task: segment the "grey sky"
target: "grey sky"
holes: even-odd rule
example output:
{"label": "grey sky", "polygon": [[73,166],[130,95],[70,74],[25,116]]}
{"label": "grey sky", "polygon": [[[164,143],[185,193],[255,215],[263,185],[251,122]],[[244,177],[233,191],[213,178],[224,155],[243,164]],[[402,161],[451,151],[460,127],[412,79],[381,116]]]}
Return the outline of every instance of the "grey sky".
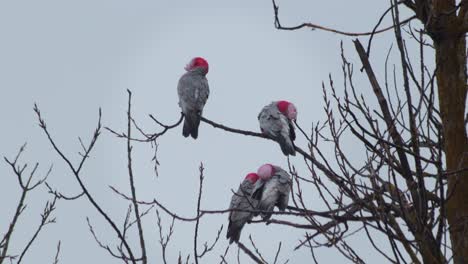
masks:
{"label": "grey sky", "polygon": [[[293,101],[298,108],[298,121],[309,130],[312,121],[324,120],[321,81],[327,81],[329,71],[336,76],[336,85],[341,88],[339,45],[342,39],[349,58],[356,58],[351,39],[329,33],[307,30],[292,32],[277,31],[273,26],[273,13],[270,1],[115,1],[46,1],[0,1],[0,119],[2,123],[0,142],[2,156],[12,157],[26,140],[29,144],[22,161],[40,162],[42,174],[52,162],[54,169],[49,179],[51,185],[68,194],[76,194],[79,189],[71,174],[53,151],[37,123],[32,107],[37,102],[54,137],[65,152],[77,162],[80,148],[78,135],[88,142],[96,124],[98,108],[102,107],[104,125],[122,131],[126,125],[127,87],[134,92],[133,115],[148,132],[157,128],[146,115],[152,113],[163,121],[173,123],[179,116],[176,86],[185,65],[193,56],[204,56],[210,64],[209,80],[211,92],[204,114],[208,118],[230,126],[258,131],[257,115],[262,107],[274,100],[283,99]],[[156,179],[152,170],[152,150],[149,145],[135,144],[135,173],[139,198],[148,200],[156,197],[167,206],[182,215],[193,217],[196,205],[199,163],[203,162],[206,169],[202,207],[208,209],[223,209],[228,206],[231,194],[246,174],[267,161],[285,167],[287,163],[278,146],[270,142],[227,133],[202,124],[198,141],[181,137],[181,127],[168,133],[159,141],[160,177]],[[62,240],[62,263],[119,263],[96,245],[88,230],[85,219],[88,215],[97,228],[99,236],[113,245],[117,242],[116,237],[85,199],[70,202],[58,201],[57,224],[48,226],[40,236],[26,258],[26,263],[48,263],[52,261],[57,241]],[[387,6],[387,1],[279,1],[282,24],[289,25],[310,21],[351,31],[369,31]],[[118,223],[123,223],[127,203],[109,191],[108,185],[112,185],[129,194],[124,141],[104,132],[83,172],[83,178],[93,195]],[[280,260],[291,259],[289,263],[301,263],[311,255],[307,250],[291,251],[304,232],[283,227],[259,225],[248,225],[240,238],[245,241],[250,233],[269,260],[273,258],[279,240],[284,242]],[[12,253],[17,253],[40,220],[39,213],[49,196],[41,188],[28,197],[28,206],[13,240]],[[0,233],[5,232],[19,195],[16,180],[3,161],[0,165],[0,198],[1,202]],[[192,252],[193,225],[177,222],[175,234],[168,251],[170,263],[175,262],[180,250],[185,255]],[[157,239],[156,219],[153,213],[144,220],[150,258],[158,259],[161,253]],[[216,215],[202,219],[200,243],[213,239],[219,226],[227,223],[227,215]],[[375,42],[373,61],[382,62],[392,36],[389,32]],[[320,248],[315,252],[323,263],[337,263],[344,260],[332,249]],[[354,238],[349,241],[364,253],[370,263],[382,259],[368,248],[369,244]],[[224,232],[216,250],[202,262],[214,263],[227,245]],[[312,192],[308,197],[310,209],[324,209]],[[370,91],[361,73],[356,70],[357,84]],[[300,157],[291,159],[300,171],[307,172]],[[228,256],[234,261],[237,250],[233,246]],[[324,153],[333,158],[333,149],[324,149]],[[166,229],[170,220],[164,214],[163,223]],[[353,143],[348,141],[349,151],[353,149]],[[365,158],[356,154],[355,160]]]}

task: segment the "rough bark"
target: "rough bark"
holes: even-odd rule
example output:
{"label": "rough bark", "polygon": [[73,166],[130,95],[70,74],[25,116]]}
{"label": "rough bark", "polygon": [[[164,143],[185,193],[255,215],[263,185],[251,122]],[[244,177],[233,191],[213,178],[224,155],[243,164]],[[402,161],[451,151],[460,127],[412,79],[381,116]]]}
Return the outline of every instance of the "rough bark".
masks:
{"label": "rough bark", "polygon": [[465,34],[461,27],[464,9],[458,17],[455,11],[455,1],[445,0],[441,0],[433,2],[433,8],[435,16],[428,28],[434,40],[437,70],[436,75],[438,87],[439,105],[441,113],[444,137],[444,147],[446,158],[446,168],[449,173],[448,177],[447,204],[447,218],[450,229],[450,234],[453,250],[455,264],[468,263],[468,204],[466,200],[468,189],[468,147],[468,142],[465,127],[465,112],[467,91],[466,56],[466,43]]}
{"label": "rough bark", "polygon": [[[448,172],[454,172],[462,169],[468,167],[468,145],[464,122],[464,116],[467,90],[466,61],[466,41],[464,36],[444,39],[436,42],[436,60],[438,67],[437,76],[440,109],[442,117],[443,130],[444,134],[444,147],[446,155],[446,167]],[[447,214],[454,255],[455,263],[468,263],[468,203],[466,200],[468,189],[468,172],[465,170],[448,176],[449,183],[448,188]]]}

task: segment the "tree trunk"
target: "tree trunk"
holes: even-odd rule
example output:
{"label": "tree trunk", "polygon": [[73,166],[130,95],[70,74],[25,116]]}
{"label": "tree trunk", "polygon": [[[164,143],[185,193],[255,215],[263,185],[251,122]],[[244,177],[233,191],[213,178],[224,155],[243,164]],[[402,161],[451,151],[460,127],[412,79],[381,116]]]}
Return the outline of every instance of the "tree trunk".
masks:
{"label": "tree trunk", "polygon": [[[436,59],[437,71],[436,75],[438,88],[440,110],[442,119],[444,139],[444,148],[446,156],[446,168],[449,173],[448,177],[447,204],[447,216],[453,250],[455,264],[468,263],[468,173],[466,170],[455,173],[452,173],[468,167],[468,142],[465,127],[465,113],[467,90],[466,57],[466,45],[465,34],[454,35],[448,34],[444,36],[439,34],[439,38],[435,38]],[[446,23],[447,30],[449,23]]]}

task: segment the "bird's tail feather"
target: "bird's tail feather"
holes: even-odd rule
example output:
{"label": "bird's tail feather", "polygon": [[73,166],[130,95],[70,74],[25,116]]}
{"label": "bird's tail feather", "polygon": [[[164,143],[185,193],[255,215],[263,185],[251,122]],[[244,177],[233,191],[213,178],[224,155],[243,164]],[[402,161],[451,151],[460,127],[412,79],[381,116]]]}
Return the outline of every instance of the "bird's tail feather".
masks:
{"label": "bird's tail feather", "polygon": [[288,155],[295,156],[295,148],[293,143],[294,142],[289,139],[291,138],[278,137],[277,140],[280,146],[282,151],[286,156]]}
{"label": "bird's tail feather", "polygon": [[197,139],[198,135],[198,130],[200,122],[200,116],[196,113],[189,113],[185,114],[183,129],[183,136],[187,138],[191,134],[192,138]]}
{"label": "bird's tail feather", "polygon": [[238,242],[240,238],[241,231],[243,227],[243,225],[240,226],[230,222],[228,226],[226,237],[226,238],[230,240],[229,243],[231,244],[234,242]]}

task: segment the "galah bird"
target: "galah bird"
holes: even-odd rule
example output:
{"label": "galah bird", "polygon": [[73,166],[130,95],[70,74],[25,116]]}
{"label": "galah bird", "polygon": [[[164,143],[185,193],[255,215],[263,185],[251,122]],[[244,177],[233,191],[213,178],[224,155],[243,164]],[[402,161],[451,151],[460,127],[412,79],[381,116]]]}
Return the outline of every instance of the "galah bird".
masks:
{"label": "galah bird", "polygon": [[[236,193],[232,196],[230,204],[229,209],[250,210],[254,210],[257,205],[257,201],[251,198],[251,195],[255,184],[260,177],[255,173],[249,173],[244,180],[240,185]],[[243,226],[253,218],[253,212],[231,211],[229,215],[229,223],[226,238],[230,239],[230,243],[239,241],[240,236]]]}
{"label": "galah bird", "polygon": [[185,69],[187,72],[180,77],[177,88],[179,99],[179,105],[181,108],[184,115],[183,136],[187,138],[190,134],[195,140],[198,136],[198,130],[203,109],[209,95],[209,86],[206,78],[209,68],[209,66],[206,60],[200,57],[195,57],[186,65]]}
{"label": "galah bird", "polygon": [[[284,211],[288,205],[290,190],[292,182],[289,174],[280,167],[269,164],[264,164],[259,168],[257,173],[260,179],[256,183],[251,197],[259,201],[256,210],[272,212],[275,206],[281,211]],[[266,220],[270,219],[272,213],[261,213],[263,219]]]}
{"label": "galah bird", "polygon": [[272,139],[279,143],[282,151],[285,155],[295,155],[294,141],[296,137],[292,121],[297,119],[297,111],[295,105],[287,101],[276,101],[262,108],[258,116],[261,132]]}

